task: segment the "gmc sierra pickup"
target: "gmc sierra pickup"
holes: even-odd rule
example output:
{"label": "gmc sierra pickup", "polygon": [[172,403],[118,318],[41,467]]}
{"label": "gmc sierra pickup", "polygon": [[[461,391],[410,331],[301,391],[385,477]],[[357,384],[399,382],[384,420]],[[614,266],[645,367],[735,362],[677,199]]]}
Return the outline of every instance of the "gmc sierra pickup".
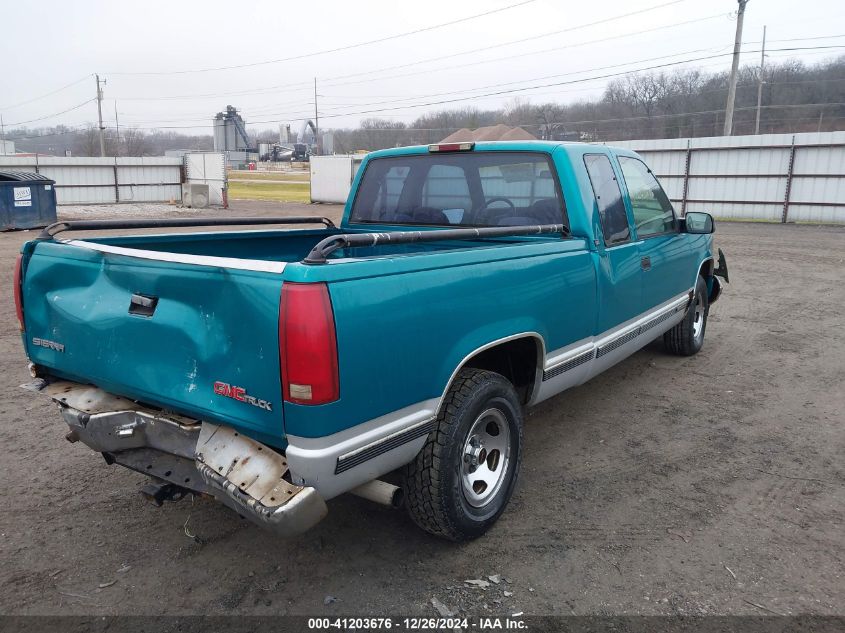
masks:
{"label": "gmc sierra pickup", "polygon": [[[499,142],[442,144],[369,153],[356,176],[339,228],[319,217],[58,222],[22,247],[15,274],[15,302],[33,382],[25,386],[57,402],[72,442],[82,442],[105,458],[151,477],[144,491],[158,503],[193,493],[210,494],[246,518],[284,535],[304,532],[327,514],[326,501],[346,492],[404,506],[417,526],[453,541],[481,536],[504,511],[516,483],[522,458],[524,409],[584,382],[661,336],[669,353],[691,355],[702,348],[710,304],[717,300],[727,269],[720,251],[718,266],[712,251],[713,220],[708,214],[691,212],[680,218],[649,167],[632,151],[578,143]],[[213,225],[272,224],[326,225],[302,228],[74,238],[78,230]]]}

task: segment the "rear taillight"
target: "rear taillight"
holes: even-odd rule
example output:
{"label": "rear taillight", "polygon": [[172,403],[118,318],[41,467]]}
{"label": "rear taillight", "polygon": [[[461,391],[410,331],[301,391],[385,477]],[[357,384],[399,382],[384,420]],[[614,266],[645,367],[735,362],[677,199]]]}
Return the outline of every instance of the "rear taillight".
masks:
{"label": "rear taillight", "polygon": [[16,260],[13,283],[14,287],[14,298],[17,318],[19,323],[19,327],[20,331],[24,331],[24,322],[22,298],[21,274],[22,270],[22,254],[19,254]]}
{"label": "rear taillight", "polygon": [[313,405],[323,404],[337,400],[339,396],[337,349],[334,319],[330,296],[325,283],[286,283],[282,287],[280,311],[279,332],[280,358],[284,400],[293,403]]}

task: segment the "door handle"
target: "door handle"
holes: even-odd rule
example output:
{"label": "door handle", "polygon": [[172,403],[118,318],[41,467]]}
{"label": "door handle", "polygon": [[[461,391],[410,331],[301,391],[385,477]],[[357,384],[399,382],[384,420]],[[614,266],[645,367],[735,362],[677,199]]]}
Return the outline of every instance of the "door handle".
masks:
{"label": "door handle", "polygon": [[645,256],[641,258],[641,267],[643,271],[647,271],[651,269],[651,261],[649,256]]}

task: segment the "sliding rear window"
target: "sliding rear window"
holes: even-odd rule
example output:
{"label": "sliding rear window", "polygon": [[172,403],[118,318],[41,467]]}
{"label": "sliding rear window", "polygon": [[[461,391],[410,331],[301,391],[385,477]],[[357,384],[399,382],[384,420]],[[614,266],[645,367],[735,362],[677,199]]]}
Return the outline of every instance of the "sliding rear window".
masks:
{"label": "sliding rear window", "polygon": [[568,224],[563,199],[548,155],[531,152],[457,152],[381,158],[370,161],[360,183],[350,217],[351,223],[370,223],[396,225],[465,226],[477,227],[552,224]]}

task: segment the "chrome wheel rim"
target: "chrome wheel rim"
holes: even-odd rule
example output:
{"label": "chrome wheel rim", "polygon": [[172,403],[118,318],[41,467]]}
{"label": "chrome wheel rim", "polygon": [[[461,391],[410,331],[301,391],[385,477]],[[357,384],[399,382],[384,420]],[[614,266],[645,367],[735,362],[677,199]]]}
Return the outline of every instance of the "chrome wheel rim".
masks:
{"label": "chrome wheel rim", "polygon": [[693,331],[693,336],[696,342],[700,341],[703,336],[705,317],[705,311],[703,299],[699,293],[695,299],[693,321],[692,327]]}
{"label": "chrome wheel rim", "polygon": [[510,454],[510,428],[504,413],[498,409],[490,408],[481,413],[474,422],[463,446],[461,478],[463,494],[470,505],[477,508],[484,506],[497,494],[505,480],[508,469]]}

